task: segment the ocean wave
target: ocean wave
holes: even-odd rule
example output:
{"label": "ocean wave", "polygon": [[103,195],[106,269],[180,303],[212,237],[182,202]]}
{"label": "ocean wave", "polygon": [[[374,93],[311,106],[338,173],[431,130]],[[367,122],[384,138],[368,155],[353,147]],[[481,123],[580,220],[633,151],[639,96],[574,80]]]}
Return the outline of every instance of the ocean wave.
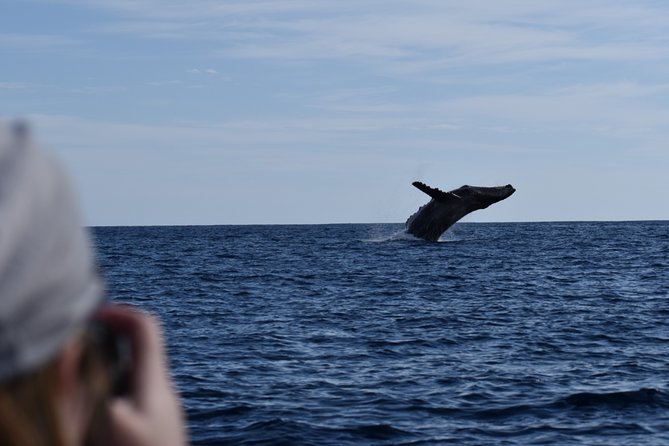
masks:
{"label": "ocean wave", "polygon": [[637,411],[644,409],[669,409],[669,392],[652,388],[641,388],[637,390],[602,392],[578,392],[549,401],[536,403],[526,403],[514,405],[501,405],[497,407],[490,407],[490,400],[494,399],[494,395],[484,394],[473,394],[461,395],[458,399],[488,407],[482,408],[472,407],[472,404],[445,407],[433,406],[426,402],[412,405],[408,411],[422,411],[441,416],[481,420],[491,420],[530,416],[537,418],[548,418],[556,414],[585,408],[606,410],[615,409],[625,409]]}
{"label": "ocean wave", "polygon": [[587,407],[600,407],[604,408],[609,407],[630,407],[669,408],[669,392],[651,388],[642,388],[637,390],[605,392],[581,392],[572,394],[560,400],[559,402],[578,408]]}

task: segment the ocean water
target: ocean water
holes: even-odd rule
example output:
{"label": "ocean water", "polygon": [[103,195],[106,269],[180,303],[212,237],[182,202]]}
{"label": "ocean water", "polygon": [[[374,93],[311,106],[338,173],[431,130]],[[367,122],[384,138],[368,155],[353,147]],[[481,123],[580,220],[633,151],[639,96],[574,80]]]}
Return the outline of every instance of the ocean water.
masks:
{"label": "ocean water", "polygon": [[112,299],[138,305],[159,315],[166,329],[173,375],[181,392],[193,445],[652,445],[669,444],[669,222],[457,224],[435,244],[402,235],[403,225],[224,226],[168,227],[110,227],[93,229],[100,260]]}

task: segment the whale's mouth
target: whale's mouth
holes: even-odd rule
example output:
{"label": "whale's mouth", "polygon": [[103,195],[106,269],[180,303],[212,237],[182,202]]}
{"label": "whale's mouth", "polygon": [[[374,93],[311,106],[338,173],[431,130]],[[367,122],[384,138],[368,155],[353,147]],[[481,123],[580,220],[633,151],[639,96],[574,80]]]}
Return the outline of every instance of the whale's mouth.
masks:
{"label": "whale's mouth", "polygon": [[500,187],[500,195],[502,195],[506,198],[515,193],[516,189],[510,184],[508,184],[508,185]]}
{"label": "whale's mouth", "polygon": [[506,198],[513,194],[517,190],[511,185],[509,184],[505,186],[485,187],[475,187],[469,186],[475,194],[492,198]]}
{"label": "whale's mouth", "polygon": [[479,203],[485,208],[493,204],[506,199],[512,195],[517,190],[511,185],[509,184],[505,186],[487,187],[472,187],[472,191]]}

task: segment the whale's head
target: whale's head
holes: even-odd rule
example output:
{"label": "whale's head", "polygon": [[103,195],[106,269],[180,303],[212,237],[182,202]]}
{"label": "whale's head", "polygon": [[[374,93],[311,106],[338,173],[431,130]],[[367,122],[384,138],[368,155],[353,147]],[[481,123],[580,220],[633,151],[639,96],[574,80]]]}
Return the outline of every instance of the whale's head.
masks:
{"label": "whale's head", "polygon": [[482,209],[507,198],[517,190],[510,184],[504,186],[486,187],[481,187],[465,185],[453,191],[454,194],[464,199],[465,198],[476,204],[478,208]]}

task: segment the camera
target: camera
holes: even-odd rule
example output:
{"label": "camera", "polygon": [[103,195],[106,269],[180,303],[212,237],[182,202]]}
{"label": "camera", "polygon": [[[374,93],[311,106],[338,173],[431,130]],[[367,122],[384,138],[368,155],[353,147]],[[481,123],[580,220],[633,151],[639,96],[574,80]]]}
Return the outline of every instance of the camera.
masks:
{"label": "camera", "polygon": [[120,396],[130,394],[131,386],[132,354],[132,347],[129,339],[116,331],[107,325],[99,321],[93,321],[89,326],[88,333],[97,349],[103,360],[109,377],[111,393],[112,396]]}

